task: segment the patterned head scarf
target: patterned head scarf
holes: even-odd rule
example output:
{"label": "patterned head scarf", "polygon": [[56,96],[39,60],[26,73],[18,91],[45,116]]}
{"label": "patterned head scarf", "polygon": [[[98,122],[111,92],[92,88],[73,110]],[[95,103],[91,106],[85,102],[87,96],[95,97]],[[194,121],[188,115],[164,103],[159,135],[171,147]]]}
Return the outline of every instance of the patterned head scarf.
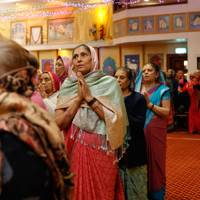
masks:
{"label": "patterned head scarf", "polygon": [[19,94],[23,95],[27,97],[30,97],[35,89],[35,85],[37,84],[35,78],[37,72],[37,68],[31,66],[29,61],[31,60],[28,53],[21,46],[14,42],[1,37],[0,38],[0,50],[1,48],[0,55],[0,69],[1,73],[0,78],[0,88],[1,88],[9,92],[15,92]]}
{"label": "patterned head scarf", "polygon": [[61,83],[63,83],[66,78],[68,78],[68,74],[69,68],[71,61],[71,59],[65,56],[58,56],[57,61],[60,57],[64,65],[64,70],[60,76],[59,77]]}
{"label": "patterned head scarf", "polygon": [[50,78],[52,83],[53,93],[54,93],[60,90],[59,77],[58,75],[52,72],[45,71],[43,74],[46,73],[48,74]]}
{"label": "patterned head scarf", "polygon": [[[94,71],[98,69],[98,58],[96,52],[94,48],[88,45],[85,45],[89,47],[91,53],[92,61],[92,67],[90,71],[90,72]],[[70,64],[69,73],[69,77],[71,77],[76,76],[76,72],[75,72],[73,63],[73,59],[72,59]]]}
{"label": "patterned head scarf", "polygon": [[[60,130],[51,116],[44,110],[24,96],[29,97],[35,89],[36,82],[35,78],[36,78],[37,67],[30,66],[29,60],[30,62],[29,54],[19,45],[12,41],[0,37],[0,73],[1,71],[0,80],[0,129],[8,132],[16,136],[20,140],[28,145],[47,165],[51,171],[54,189],[55,199],[66,200],[70,199],[70,195],[73,184],[73,180],[72,179],[74,175],[70,172],[66,151],[63,139],[60,134]],[[0,171],[3,163],[1,147],[1,139],[0,142]],[[2,188],[2,174],[0,173],[0,192]],[[59,84],[59,77],[58,79],[58,86]]]}

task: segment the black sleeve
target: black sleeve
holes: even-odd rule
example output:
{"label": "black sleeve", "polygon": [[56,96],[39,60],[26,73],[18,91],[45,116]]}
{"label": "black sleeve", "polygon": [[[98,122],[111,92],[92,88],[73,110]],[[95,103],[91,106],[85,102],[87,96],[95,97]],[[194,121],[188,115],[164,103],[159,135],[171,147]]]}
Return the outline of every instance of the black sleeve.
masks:
{"label": "black sleeve", "polygon": [[54,200],[52,189],[52,184],[50,180],[50,173],[48,168],[45,162],[37,155],[35,153],[29,146],[20,140],[15,136],[11,133],[0,129],[0,136],[2,156],[2,166],[1,170],[2,174],[2,192],[0,198],[1,200],[16,199],[28,199],[37,198],[41,200]]}
{"label": "black sleeve", "polygon": [[200,85],[198,83],[197,85],[193,85],[194,91],[196,89],[200,90]]}
{"label": "black sleeve", "polygon": [[197,83],[196,87],[199,91],[200,89],[200,85],[198,84]]}
{"label": "black sleeve", "polygon": [[173,89],[173,94],[176,95],[178,94],[178,82],[175,78],[174,80]]}
{"label": "black sleeve", "polygon": [[133,115],[128,114],[129,124],[130,126],[134,131],[131,132],[131,134],[138,134],[136,133],[140,134],[144,127],[144,125],[146,117],[146,112],[147,106],[146,99],[143,97],[139,99],[134,107]]}

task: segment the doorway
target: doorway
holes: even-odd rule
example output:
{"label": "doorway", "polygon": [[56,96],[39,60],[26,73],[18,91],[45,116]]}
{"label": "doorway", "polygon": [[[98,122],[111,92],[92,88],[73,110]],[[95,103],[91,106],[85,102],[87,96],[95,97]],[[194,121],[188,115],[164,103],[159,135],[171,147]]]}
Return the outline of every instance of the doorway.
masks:
{"label": "doorway", "polygon": [[185,75],[188,71],[187,65],[185,65],[185,64],[187,60],[187,54],[167,54],[167,70],[169,69],[173,69],[176,74],[179,70],[182,70],[184,73]]}

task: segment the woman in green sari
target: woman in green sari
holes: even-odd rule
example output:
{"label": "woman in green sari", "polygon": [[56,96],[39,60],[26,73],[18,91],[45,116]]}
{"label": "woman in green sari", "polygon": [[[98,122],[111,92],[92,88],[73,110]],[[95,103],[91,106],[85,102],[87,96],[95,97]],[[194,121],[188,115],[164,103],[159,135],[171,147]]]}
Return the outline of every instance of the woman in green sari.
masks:
{"label": "woman in green sari", "polygon": [[126,133],[127,119],[123,113],[126,113],[122,93],[120,88],[116,79],[110,76],[103,74],[98,68],[98,59],[94,48],[84,45],[80,45],[73,50],[73,55],[69,71],[69,77],[64,82],[59,92],[55,116],[55,120],[60,129],[64,131],[65,142],[68,152],[68,156],[70,160],[71,170],[76,174],[75,181],[75,195],[76,199],[86,200],[103,199],[107,200],[120,199],[124,199],[123,189],[117,166],[117,162],[122,156],[124,149],[123,144],[123,140]]}

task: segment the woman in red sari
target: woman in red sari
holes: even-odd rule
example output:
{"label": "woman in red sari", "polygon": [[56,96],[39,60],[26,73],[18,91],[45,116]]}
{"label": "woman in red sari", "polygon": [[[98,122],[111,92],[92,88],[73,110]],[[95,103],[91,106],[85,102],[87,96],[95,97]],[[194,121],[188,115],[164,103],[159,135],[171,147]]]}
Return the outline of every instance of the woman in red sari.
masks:
{"label": "woman in red sari", "polygon": [[194,78],[194,72],[192,72],[194,71],[190,72],[189,76],[189,80],[182,89],[182,92],[187,91],[187,89],[191,80]]}
{"label": "woman in red sari", "polygon": [[184,72],[181,70],[179,70],[175,77],[177,79],[178,83],[178,90],[179,92],[183,92],[183,89],[187,83],[187,81],[184,77]]}
{"label": "woman in red sari", "polygon": [[191,104],[190,108],[189,109],[189,132],[191,133],[198,132],[196,131],[200,132],[200,125],[199,121],[200,115],[200,111],[199,107],[200,107],[199,99],[200,81],[200,71],[198,70],[196,70],[194,74],[195,77],[191,80],[187,89],[188,92],[190,96]]}
{"label": "woman in red sari", "polygon": [[144,96],[146,98],[147,104],[146,121],[145,119],[144,131],[146,139],[147,145],[148,169],[148,200],[165,200],[166,178],[165,172],[166,170],[166,142],[167,126],[167,122],[166,118],[170,115],[170,94],[169,89],[165,84],[164,86],[165,81],[161,71],[158,66],[154,63],[146,63],[143,68],[136,80],[136,92],[141,92]]}
{"label": "woman in red sari", "polygon": [[76,200],[112,200],[116,199],[123,200],[124,198],[122,183],[119,175],[117,162],[121,157],[123,150],[123,138],[126,133],[127,123],[127,117],[123,114],[126,113],[122,92],[116,79],[110,76],[103,74],[98,68],[98,59],[94,48],[86,45],[78,45],[73,51],[73,56],[69,71],[69,77],[64,82],[59,92],[55,116],[55,120],[60,129],[64,131],[65,143],[68,151],[68,155],[72,171],[76,174],[75,181],[75,196]]}

